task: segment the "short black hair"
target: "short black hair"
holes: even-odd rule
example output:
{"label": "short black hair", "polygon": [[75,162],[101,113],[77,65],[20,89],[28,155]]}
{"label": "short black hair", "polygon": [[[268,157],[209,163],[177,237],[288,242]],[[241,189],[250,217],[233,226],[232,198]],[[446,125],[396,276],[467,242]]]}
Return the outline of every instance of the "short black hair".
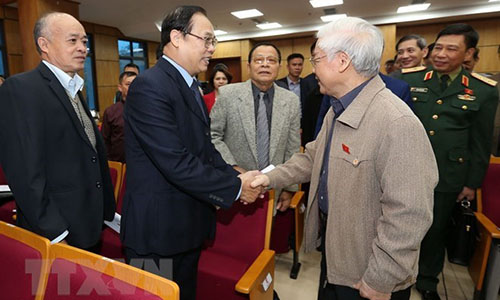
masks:
{"label": "short black hair", "polygon": [[304,56],[302,54],[298,53],[294,53],[290,54],[287,58],[287,63],[291,62],[289,61],[296,58],[302,58],[300,59],[304,60]]}
{"label": "short black hair", "polygon": [[124,66],[124,71],[127,68],[133,68],[137,69],[138,73],[137,71],[137,75],[140,71],[139,66],[131,62],[132,63],[129,63]]}
{"label": "short black hair", "polygon": [[398,51],[399,45],[403,42],[411,40],[416,40],[416,43],[418,47],[422,50],[426,47],[426,41],[422,36],[415,34],[409,34],[411,35],[406,35],[399,39],[399,40],[396,44],[396,51]]}
{"label": "short black hair", "polygon": [[214,89],[214,87],[213,82],[217,72],[223,72],[226,77],[228,81],[228,84],[231,83],[233,77],[231,73],[228,70],[227,66],[223,64],[217,64],[213,69],[209,77],[209,82],[208,82],[211,88]]}
{"label": "short black hair", "polygon": [[206,10],[199,6],[180,6],[168,14],[165,18],[162,23],[161,36],[161,43],[160,45],[161,49],[170,42],[170,34],[172,30],[177,30],[182,32],[186,34],[191,31],[193,25],[191,20],[194,14],[199,13],[207,17]]}
{"label": "short black hair", "polygon": [[134,72],[124,71],[126,72],[122,72],[119,76],[119,83],[121,84],[125,77],[128,77],[137,76],[139,75]]}
{"label": "short black hair", "polygon": [[447,26],[437,34],[436,42],[441,36],[452,35],[463,35],[465,41],[466,49],[472,48],[476,48],[479,39],[479,35],[475,29],[471,26],[467,24],[463,23],[456,23]]}
{"label": "short black hair", "polygon": [[270,46],[274,48],[277,51],[278,55],[278,60],[280,64],[281,62],[281,53],[279,49],[273,44],[269,42],[260,42],[262,43],[258,43],[252,47],[249,53],[248,58],[248,63],[252,62],[251,61],[252,55],[256,48],[263,46]]}
{"label": "short black hair", "polygon": [[388,64],[394,64],[395,62],[395,60],[394,59],[390,59],[386,61],[385,64],[385,65]]}

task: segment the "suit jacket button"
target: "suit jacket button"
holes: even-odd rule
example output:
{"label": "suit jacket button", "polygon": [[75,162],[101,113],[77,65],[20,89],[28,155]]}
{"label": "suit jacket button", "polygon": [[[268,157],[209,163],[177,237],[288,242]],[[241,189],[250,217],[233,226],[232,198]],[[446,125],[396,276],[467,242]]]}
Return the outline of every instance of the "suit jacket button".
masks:
{"label": "suit jacket button", "polygon": [[435,102],[440,105],[444,102],[440,99]]}
{"label": "suit jacket button", "polygon": [[435,115],[432,116],[432,119],[436,120],[440,117],[439,116],[435,114]]}
{"label": "suit jacket button", "polygon": [[463,105],[461,108],[464,110],[467,110],[468,109],[467,105]]}
{"label": "suit jacket button", "polygon": [[206,133],[205,131],[205,135],[208,136],[211,134],[207,131]]}
{"label": "suit jacket button", "polygon": [[429,135],[433,136],[434,134],[435,136],[435,131],[431,130],[429,131]]}
{"label": "suit jacket button", "polygon": [[461,156],[459,159],[458,157],[458,162],[461,163],[465,162],[464,161],[464,160]]}
{"label": "suit jacket button", "polygon": [[100,189],[102,185],[101,184],[98,180],[96,183],[96,187],[99,189]]}
{"label": "suit jacket button", "polygon": [[412,97],[412,101],[415,102],[418,100],[417,97]]}
{"label": "suit jacket button", "polygon": [[94,155],[91,159],[92,163],[96,163],[97,161],[97,159]]}

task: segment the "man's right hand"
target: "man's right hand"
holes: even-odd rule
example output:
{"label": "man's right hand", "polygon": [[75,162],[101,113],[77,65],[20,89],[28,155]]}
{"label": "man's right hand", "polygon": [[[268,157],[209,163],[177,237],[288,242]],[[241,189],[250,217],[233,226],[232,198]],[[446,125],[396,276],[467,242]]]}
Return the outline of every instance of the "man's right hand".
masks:
{"label": "man's right hand", "polygon": [[263,189],[260,187],[251,187],[251,184],[254,180],[257,175],[261,174],[260,171],[251,171],[238,175],[242,182],[242,190],[240,196],[240,201],[241,201],[245,204],[253,203],[263,192]]}

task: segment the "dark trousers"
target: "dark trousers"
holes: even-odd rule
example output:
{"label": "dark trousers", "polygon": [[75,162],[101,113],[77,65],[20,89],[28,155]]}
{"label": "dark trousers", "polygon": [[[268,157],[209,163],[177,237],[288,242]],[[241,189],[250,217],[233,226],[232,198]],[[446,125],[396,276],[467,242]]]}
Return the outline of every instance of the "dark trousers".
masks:
{"label": "dark trousers", "polygon": [[432,225],[422,241],[419,262],[419,271],[416,288],[423,290],[437,291],[437,286],[439,282],[438,276],[442,272],[444,264],[446,240],[449,233],[451,217],[458,193],[452,193],[434,192],[434,202],[433,221]]}
{"label": "dark trousers", "polygon": [[155,254],[142,255],[137,253],[131,248],[125,248],[126,263],[171,280],[177,283],[180,289],[180,300],[196,300],[197,273],[198,263],[201,252],[201,248],[197,248],[192,250],[175,255],[166,257]]}
{"label": "dark trousers", "polygon": [[[328,283],[327,274],[327,267],[325,251],[326,223],[326,216],[320,213],[321,223],[321,244],[320,248],[322,255],[320,276],[318,294],[318,300],[361,300],[366,298],[361,297],[358,290],[350,287]],[[406,288],[406,289],[392,293],[391,300],[409,300],[411,293],[411,287]]]}

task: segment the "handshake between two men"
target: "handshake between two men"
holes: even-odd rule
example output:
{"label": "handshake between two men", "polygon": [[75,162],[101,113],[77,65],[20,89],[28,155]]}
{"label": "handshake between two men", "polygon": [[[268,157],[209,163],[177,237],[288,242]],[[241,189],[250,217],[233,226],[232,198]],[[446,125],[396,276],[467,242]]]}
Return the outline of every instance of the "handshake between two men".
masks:
{"label": "handshake between two men", "polygon": [[261,172],[256,170],[252,171],[246,171],[240,168],[236,167],[234,168],[242,174],[238,175],[242,182],[242,188],[239,200],[244,204],[249,204],[255,202],[259,197],[261,198],[263,197],[267,187],[269,186],[269,181],[268,177]]}

